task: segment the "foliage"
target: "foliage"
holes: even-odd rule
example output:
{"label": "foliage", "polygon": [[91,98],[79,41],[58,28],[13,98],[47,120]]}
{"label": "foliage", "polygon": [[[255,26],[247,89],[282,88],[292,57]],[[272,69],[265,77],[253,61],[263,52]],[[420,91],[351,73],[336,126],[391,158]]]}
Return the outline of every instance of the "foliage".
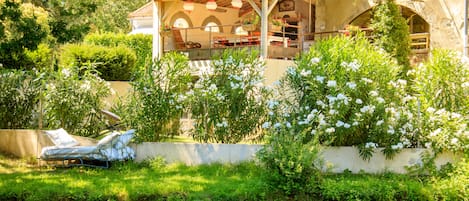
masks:
{"label": "foliage", "polygon": [[341,200],[386,200],[390,201],[397,200],[419,200],[424,201],[433,200],[432,189],[430,185],[420,181],[416,178],[414,178],[404,175],[397,175],[386,173],[384,174],[371,175],[363,174],[354,175],[350,174],[343,174],[328,176],[326,176],[321,186],[322,198],[324,200]]}
{"label": "foliage", "polygon": [[290,91],[289,109],[279,104],[286,100],[274,100],[270,107],[274,110],[282,109],[279,114],[289,113],[288,118],[284,119],[272,118],[271,125],[286,125],[296,121],[298,125],[297,130],[309,129],[312,136],[318,134],[321,143],[334,146],[358,146],[361,156],[365,159],[370,159],[375,147],[384,147],[383,152],[389,159],[402,148],[415,146],[416,125],[413,121],[412,104],[415,98],[405,94],[407,81],[396,79],[400,68],[390,57],[373,46],[360,34],[353,38],[339,37],[321,41],[311,48],[310,52],[303,55],[296,61],[297,67],[288,69],[286,76],[282,81],[284,86],[279,91]]}
{"label": "foliage", "polygon": [[47,36],[47,29],[37,22],[37,16],[26,16],[20,8],[20,4],[9,0],[5,1],[0,3],[0,47],[0,68],[21,69],[31,69],[32,67],[28,58],[25,53],[25,49],[35,50],[40,42]]}
{"label": "foliage", "polygon": [[38,114],[37,112],[40,94],[42,89],[42,75],[39,73],[34,71],[2,70],[0,73],[0,117],[0,128],[16,129],[21,128],[35,128],[38,123]]}
{"label": "foliage", "polygon": [[52,74],[51,78],[47,84],[44,100],[45,128],[63,128],[74,135],[89,136],[98,134],[104,127],[104,123],[101,119],[102,99],[108,95],[110,91],[109,87],[103,80],[99,78],[94,70],[90,67],[85,66],[78,68],[73,67],[69,68],[64,68],[60,71]]}
{"label": "foliage", "polygon": [[431,148],[439,153],[445,150],[455,152],[464,152],[469,155],[469,127],[468,118],[456,113],[449,112],[444,109],[436,110],[433,108],[429,108],[423,112],[422,126],[423,140],[427,148]]}
{"label": "foliage", "polygon": [[90,64],[94,66],[99,73],[100,77],[108,81],[121,80],[130,80],[135,66],[136,56],[130,49],[124,46],[108,47],[93,45],[82,45],[70,44],[63,47],[60,62],[62,66],[74,66],[78,68]]}
{"label": "foliage", "polygon": [[419,66],[415,71],[415,91],[419,93],[422,106],[424,109],[429,108],[444,109],[450,112],[456,112],[465,115],[469,115],[469,99],[467,98],[469,95],[469,61],[463,59],[462,55],[450,50],[438,49],[432,51],[431,58],[426,62]]}
{"label": "foliage", "polygon": [[85,37],[84,41],[89,44],[113,47],[124,45],[128,47],[134,51],[137,57],[136,64],[135,64],[137,68],[141,68],[148,65],[151,61],[152,53],[152,35],[135,34],[137,35],[118,34],[112,33],[104,33],[102,34],[90,34]]}
{"label": "foliage", "polygon": [[50,0],[46,1],[33,1],[36,5],[42,7],[49,12],[50,17],[49,22],[50,27],[52,36],[61,44],[77,42],[81,41],[86,34],[91,30],[91,23],[90,18],[92,13],[94,13],[97,8],[97,3],[93,0],[69,0],[65,1],[59,0]]}
{"label": "foliage", "polygon": [[249,24],[256,25],[258,24],[260,19],[258,15],[256,13],[252,13],[248,15],[243,18],[242,23],[242,24],[247,25]]}
{"label": "foliage", "polygon": [[378,5],[373,8],[373,13],[371,23],[371,27],[373,30],[372,34],[375,44],[376,44],[397,59],[398,63],[404,67],[401,75],[404,77],[409,69],[410,64],[409,60],[410,48],[410,42],[409,29],[405,18],[401,14],[398,6],[395,2],[395,0],[379,0]]}
{"label": "foliage", "polygon": [[191,103],[191,113],[194,120],[195,130],[193,134],[195,139],[204,142],[236,143],[248,137],[260,137],[259,129],[263,116],[265,113],[264,98],[267,93],[266,88],[262,85],[264,62],[259,60],[256,52],[248,53],[246,49],[237,51],[227,50],[212,60],[211,67],[199,69],[199,78],[194,85],[193,89],[188,92],[188,97]]}
{"label": "foliage", "polygon": [[419,95],[419,100],[421,104],[421,117],[420,124],[424,141],[427,147],[432,148],[438,152],[448,150],[458,152],[463,151],[468,153],[469,143],[469,101],[467,98],[469,95],[469,64],[459,55],[452,51],[446,50],[433,50],[430,60],[419,66],[415,71],[414,89]]}
{"label": "foliage", "polygon": [[287,196],[300,195],[313,191],[317,191],[321,181],[321,169],[322,165],[320,157],[320,148],[317,140],[304,140],[309,138],[309,132],[305,132],[299,133],[290,127],[286,126],[282,126],[277,128],[271,129],[270,137],[267,144],[259,151],[257,155],[262,164],[266,174],[265,178],[268,186],[275,191],[279,191]]}
{"label": "foliage", "polygon": [[54,68],[54,54],[55,54],[54,50],[44,43],[42,43],[38,45],[37,49],[33,51],[28,50],[24,50],[27,57],[31,61],[34,68],[40,71],[44,71],[53,70]]}
{"label": "foliage", "polygon": [[435,200],[464,200],[469,198],[469,163],[466,158],[461,161],[456,165],[456,169],[447,176],[448,177],[438,178],[434,177],[432,180],[433,184],[433,188],[435,192]]}
{"label": "foliage", "polygon": [[173,52],[164,55],[162,58],[155,60],[152,66],[147,68],[141,68],[137,75],[137,79],[131,83],[134,91],[131,101],[124,106],[122,117],[130,127],[137,129],[137,140],[144,141],[160,141],[167,137],[177,135],[179,130],[180,125],[179,120],[182,116],[183,110],[186,103],[186,96],[183,94],[186,92],[191,81],[191,78],[187,62],[188,58],[181,54]]}
{"label": "foliage", "polygon": [[103,33],[107,32],[116,33],[128,33],[131,28],[129,24],[128,14],[133,11],[137,9],[149,1],[147,0],[135,0],[131,1],[123,0],[111,0],[113,1],[105,0],[97,0],[97,7],[95,12],[91,15],[89,20],[92,24],[91,32],[98,33]]}
{"label": "foliage", "polygon": [[218,164],[191,166],[179,164],[164,164],[161,158],[151,159],[147,162],[140,163],[130,162],[114,162],[110,169],[72,168],[68,169],[45,167],[38,167],[34,164],[27,164],[24,159],[13,159],[0,154],[0,197],[5,200],[296,200],[359,200],[463,200],[468,197],[468,162],[463,160],[461,168],[449,177],[432,179],[427,177],[416,177],[405,175],[388,173],[378,174],[325,174],[322,178],[321,186],[304,199],[300,197],[287,197],[279,194],[266,187],[267,183],[263,174],[264,170],[253,162],[237,164]]}

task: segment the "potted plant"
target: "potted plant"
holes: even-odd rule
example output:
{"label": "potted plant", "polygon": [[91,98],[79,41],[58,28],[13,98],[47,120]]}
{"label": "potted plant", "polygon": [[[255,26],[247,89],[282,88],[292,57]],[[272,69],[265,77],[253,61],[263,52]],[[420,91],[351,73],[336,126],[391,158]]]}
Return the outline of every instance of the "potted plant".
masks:
{"label": "potted plant", "polygon": [[243,20],[242,22],[242,26],[243,30],[248,31],[252,31],[256,30],[258,22],[259,22],[259,16],[255,15],[255,16],[248,17]]}
{"label": "potted plant", "polygon": [[285,25],[285,23],[282,19],[278,18],[273,18],[275,19],[272,19],[270,26],[271,24],[270,30],[273,31],[281,31],[283,26]]}
{"label": "potted plant", "polygon": [[172,29],[170,25],[166,24],[162,24],[160,30],[160,35],[164,37],[167,36],[169,36],[171,33],[171,29]]}

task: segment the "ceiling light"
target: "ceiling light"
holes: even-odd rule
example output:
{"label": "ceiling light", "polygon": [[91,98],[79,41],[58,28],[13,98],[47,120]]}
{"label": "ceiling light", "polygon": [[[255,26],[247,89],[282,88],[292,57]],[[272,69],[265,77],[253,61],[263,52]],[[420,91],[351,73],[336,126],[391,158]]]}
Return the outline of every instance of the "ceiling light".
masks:
{"label": "ceiling light", "polygon": [[241,8],[243,4],[241,0],[232,0],[231,3],[231,5],[235,8]]}
{"label": "ceiling light", "polygon": [[206,7],[207,9],[212,11],[216,9],[217,7],[217,2],[216,4],[215,0],[208,0],[206,4]]}
{"label": "ceiling light", "polygon": [[194,3],[190,0],[188,1],[184,1],[183,8],[185,11],[190,12],[194,10]]}

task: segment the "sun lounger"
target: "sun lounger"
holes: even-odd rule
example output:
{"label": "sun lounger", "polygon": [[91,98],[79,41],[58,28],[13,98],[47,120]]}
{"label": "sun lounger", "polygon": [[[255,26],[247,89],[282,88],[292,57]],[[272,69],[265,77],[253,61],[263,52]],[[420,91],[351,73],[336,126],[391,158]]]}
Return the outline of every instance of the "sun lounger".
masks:
{"label": "sun lounger", "polygon": [[[46,161],[62,161],[64,166],[72,166],[80,165],[85,166],[96,166],[108,168],[111,161],[121,161],[135,158],[135,152],[128,145],[134,134],[135,130],[129,130],[123,133],[113,132],[106,136],[93,146],[79,146],[79,143],[63,129],[57,129],[59,130],[45,131],[46,134],[56,146],[44,147],[41,152],[40,159]],[[98,165],[87,163],[90,162],[97,162],[95,161],[104,163],[104,165]],[[66,165],[65,165],[65,161],[70,162]],[[71,160],[77,163],[70,163]]]}

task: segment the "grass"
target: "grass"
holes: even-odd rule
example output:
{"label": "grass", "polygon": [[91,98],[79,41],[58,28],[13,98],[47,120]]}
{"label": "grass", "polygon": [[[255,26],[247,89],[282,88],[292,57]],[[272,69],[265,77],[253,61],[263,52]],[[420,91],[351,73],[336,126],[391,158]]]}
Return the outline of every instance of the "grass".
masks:
{"label": "grass", "polygon": [[81,167],[77,168],[41,168],[28,164],[22,160],[0,156],[0,200],[18,199],[39,200],[54,198],[58,200],[80,200],[84,199],[93,200],[178,200],[182,199],[195,200],[226,200],[225,198],[240,200],[256,200],[260,199],[257,194],[262,191],[262,181],[253,163],[247,163],[236,165],[224,165],[218,164],[195,166],[188,166],[180,164],[167,165],[156,159],[139,165],[131,162],[114,164],[110,169],[97,169]]}
{"label": "grass", "polygon": [[235,165],[223,164],[217,164],[194,166],[188,166],[181,164],[165,164],[161,157],[137,164],[132,162],[114,163],[110,169],[99,169],[82,167],[70,168],[38,167],[34,161],[16,158],[0,154],[0,200],[454,200],[443,197],[435,197],[433,184],[430,180],[404,175],[398,175],[389,173],[379,174],[353,174],[349,173],[337,174],[325,174],[317,191],[302,197],[286,197],[269,189],[263,178],[268,175],[260,167],[253,163],[244,163]]}

